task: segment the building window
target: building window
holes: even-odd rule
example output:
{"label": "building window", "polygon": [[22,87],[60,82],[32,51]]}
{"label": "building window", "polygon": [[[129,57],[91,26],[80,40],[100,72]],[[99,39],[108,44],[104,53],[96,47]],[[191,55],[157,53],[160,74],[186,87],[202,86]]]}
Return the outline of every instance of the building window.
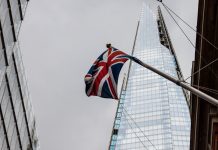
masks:
{"label": "building window", "polygon": [[213,126],[212,140],[212,150],[218,150],[218,123],[214,123]]}

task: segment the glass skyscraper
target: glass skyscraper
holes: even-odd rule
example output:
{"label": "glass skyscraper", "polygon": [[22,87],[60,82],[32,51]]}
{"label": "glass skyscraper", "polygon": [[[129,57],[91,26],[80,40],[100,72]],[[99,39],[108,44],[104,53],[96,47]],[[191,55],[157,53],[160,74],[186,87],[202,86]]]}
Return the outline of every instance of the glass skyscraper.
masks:
{"label": "glass skyscraper", "polygon": [[[109,149],[110,150],[185,150],[189,150],[190,136],[190,119],[188,95],[184,90],[175,84],[133,62],[132,62],[126,84],[121,91],[121,96],[116,115],[113,129]],[[133,55],[148,64],[176,78],[183,79],[176,57],[176,56],[169,37],[160,8],[158,6],[158,11],[157,15],[153,13],[151,9],[144,4],[140,20],[135,49]]]}
{"label": "glass skyscraper", "polygon": [[30,100],[25,78],[24,69],[22,64],[22,60],[19,47],[18,39],[18,35],[20,28],[21,23],[24,17],[25,11],[28,1],[29,0],[0,0],[0,150],[36,150],[38,146],[38,141],[36,131],[35,116],[34,118],[32,107]]}

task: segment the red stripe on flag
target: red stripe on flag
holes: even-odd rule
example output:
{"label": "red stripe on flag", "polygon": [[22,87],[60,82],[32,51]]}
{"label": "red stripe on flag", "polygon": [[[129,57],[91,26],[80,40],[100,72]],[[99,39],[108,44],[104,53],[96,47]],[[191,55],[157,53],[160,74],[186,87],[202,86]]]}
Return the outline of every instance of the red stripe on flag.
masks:
{"label": "red stripe on flag", "polygon": [[117,94],[117,92],[116,92],[110,77],[108,78],[109,88],[110,90],[114,99],[118,99]]}

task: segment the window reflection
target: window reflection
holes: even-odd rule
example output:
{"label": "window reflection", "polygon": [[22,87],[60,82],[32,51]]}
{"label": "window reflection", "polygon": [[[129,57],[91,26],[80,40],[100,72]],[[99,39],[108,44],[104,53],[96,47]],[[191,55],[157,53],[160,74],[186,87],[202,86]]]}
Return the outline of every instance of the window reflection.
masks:
{"label": "window reflection", "polygon": [[[122,104],[119,105],[114,128],[118,129],[117,139],[112,139],[110,149],[121,150],[127,150],[131,149],[144,150],[143,144],[150,150],[158,149],[159,150],[167,150],[171,149],[180,150],[189,150],[190,124],[190,118],[188,108],[184,94],[181,88],[167,80],[152,72],[132,62],[127,88],[126,91],[122,91],[126,95],[121,97]],[[176,78],[178,78],[176,70],[175,59],[167,48],[160,44],[159,35],[156,18],[152,11],[145,5],[144,12],[141,18],[134,56],[151,65]]]}

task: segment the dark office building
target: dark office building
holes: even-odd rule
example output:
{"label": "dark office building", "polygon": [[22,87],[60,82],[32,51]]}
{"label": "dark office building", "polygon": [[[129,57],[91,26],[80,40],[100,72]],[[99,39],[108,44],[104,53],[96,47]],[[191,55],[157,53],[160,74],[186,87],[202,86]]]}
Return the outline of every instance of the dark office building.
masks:
{"label": "dark office building", "polygon": [[35,119],[32,110],[32,106],[30,100],[25,78],[24,69],[22,63],[22,58],[21,58],[18,40],[18,35],[21,23],[24,17],[25,11],[28,1],[26,0],[0,0],[0,150],[36,150],[38,147],[38,143],[35,126]]}
{"label": "dark office building", "polygon": [[[193,72],[199,72],[195,73],[192,79],[192,85],[215,98],[218,99],[218,93],[217,95],[218,87],[218,61],[216,61],[208,67],[204,68],[203,67],[217,59],[218,59],[218,50],[214,46],[218,47],[218,0],[199,0],[198,20],[197,25],[197,31],[207,39],[211,42],[211,44],[203,38],[201,36],[197,35],[196,43],[196,47],[195,60],[193,63]],[[191,118],[192,122],[191,133],[191,150],[218,150],[218,107],[210,104],[204,100],[193,95],[191,95]]]}

